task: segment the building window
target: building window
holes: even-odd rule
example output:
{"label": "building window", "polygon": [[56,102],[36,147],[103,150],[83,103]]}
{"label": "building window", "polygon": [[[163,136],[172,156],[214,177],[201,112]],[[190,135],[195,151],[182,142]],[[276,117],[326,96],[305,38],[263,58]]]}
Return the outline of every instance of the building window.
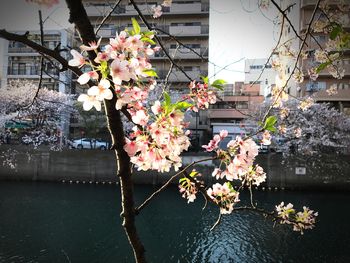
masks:
{"label": "building window", "polygon": [[201,26],[201,22],[187,22],[185,23],[172,23],[169,25],[174,26],[182,26],[180,27],[185,26]]}
{"label": "building window", "polygon": [[18,63],[18,74],[21,75],[26,75],[26,64],[24,63]]}
{"label": "building window", "polygon": [[264,66],[265,65],[250,65],[250,69],[262,69]]}

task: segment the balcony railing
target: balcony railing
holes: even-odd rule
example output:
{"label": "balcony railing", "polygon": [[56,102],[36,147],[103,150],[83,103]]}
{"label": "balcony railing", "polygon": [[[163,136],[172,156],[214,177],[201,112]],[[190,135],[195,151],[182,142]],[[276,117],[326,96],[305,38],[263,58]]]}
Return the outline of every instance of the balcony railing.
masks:
{"label": "balcony railing", "polygon": [[[36,76],[40,75],[40,70],[38,67],[32,66],[28,66],[24,68],[20,68],[8,67],[8,75],[23,76]],[[46,69],[45,68],[44,73],[46,76],[47,74],[51,75],[58,76],[59,75],[59,71],[55,69]],[[45,72],[47,73],[46,75]]]}
{"label": "balcony railing", "polygon": [[[191,81],[180,71],[177,71],[173,70],[169,76],[169,79],[167,79],[171,82],[187,82]],[[202,76],[205,76],[209,73],[206,71],[185,71],[188,76],[193,79],[199,79],[201,75]],[[162,71],[157,71],[159,78],[164,80],[166,77],[168,73],[168,71],[164,70],[160,70]]]}
{"label": "balcony railing", "polygon": [[237,111],[236,109],[210,109],[208,113],[208,118],[211,119],[219,119],[226,118],[232,119],[239,118],[237,119],[247,118],[248,110],[246,109]]}
{"label": "balcony railing", "polygon": [[[167,50],[170,55],[171,56],[175,58],[173,59],[201,59],[200,55],[204,58],[208,58],[208,49],[206,48],[195,48],[192,50],[191,50],[187,48],[180,48],[178,49],[169,49]],[[154,57],[151,57],[151,59],[163,59],[167,58],[164,52],[162,50],[156,53],[155,53]],[[194,53],[193,51],[197,52],[199,54]]]}
{"label": "balcony railing", "polygon": [[[303,71],[303,72],[307,72],[310,67],[317,67],[318,64],[309,59],[304,62],[302,67]],[[344,74],[345,76],[349,76],[350,74],[350,64],[344,64],[344,63],[341,65],[339,65],[339,71],[340,73],[343,69],[345,71]],[[319,72],[318,75],[321,77],[325,77],[331,76],[327,68]]]}
{"label": "balcony railing", "polygon": [[116,27],[114,28],[101,28],[98,32],[98,36],[105,38],[110,37],[116,37],[116,33],[118,30],[118,32],[122,31],[117,29],[119,28]]}
{"label": "balcony railing", "polygon": [[202,25],[200,26],[169,26],[169,30],[167,31],[166,29],[165,31],[172,35],[179,36],[184,36],[201,35],[205,35],[209,33],[209,25]]}
{"label": "balcony railing", "polygon": [[[301,7],[309,6],[313,6],[316,5],[317,1],[318,0],[302,0],[301,3]],[[329,1],[328,1],[330,5],[336,5],[341,3],[341,1],[339,0],[331,0]]]}
{"label": "balcony railing", "polygon": [[9,53],[35,53],[36,51],[31,48],[27,47],[9,47],[8,50]]}

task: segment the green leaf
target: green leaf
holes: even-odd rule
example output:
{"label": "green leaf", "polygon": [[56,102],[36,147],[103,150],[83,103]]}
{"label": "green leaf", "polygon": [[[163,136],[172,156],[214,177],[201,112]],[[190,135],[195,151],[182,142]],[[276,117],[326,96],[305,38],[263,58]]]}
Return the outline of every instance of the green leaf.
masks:
{"label": "green leaf", "polygon": [[316,69],[316,73],[318,73],[324,69],[329,65],[332,63],[330,61],[326,61],[328,62],[325,62],[319,65]]}
{"label": "green leaf", "polygon": [[181,110],[185,110],[193,106],[194,105],[188,102],[184,101],[185,102],[179,102],[175,104],[175,108]]}
{"label": "green leaf", "polygon": [[163,96],[164,94],[165,103],[164,101],[165,105],[165,106],[169,107],[171,104],[171,98],[167,92],[164,92]]}
{"label": "green leaf", "polygon": [[335,40],[335,39],[339,34],[342,30],[341,26],[337,24],[335,24],[335,25],[330,33],[330,38],[331,40]]}
{"label": "green leaf", "polygon": [[264,129],[272,132],[276,132],[278,130],[274,127],[277,121],[277,117],[275,116],[269,116],[265,121],[264,127],[263,127]]}
{"label": "green leaf", "polygon": [[142,36],[141,41],[150,43],[150,44],[154,45],[157,43],[155,41],[147,37],[143,37]]}
{"label": "green leaf", "polygon": [[278,130],[274,127],[268,127],[264,129],[270,131],[272,132],[276,132]]}
{"label": "green leaf", "polygon": [[216,88],[220,90],[224,90],[224,84],[228,83],[226,81],[221,79],[218,79],[214,81],[211,85],[211,86]]}
{"label": "green leaf", "polygon": [[141,30],[141,28],[136,19],[135,18],[131,18],[134,31],[135,34],[140,34]]}
{"label": "green leaf", "polygon": [[102,75],[102,78],[108,78],[109,73],[109,69],[108,64],[106,61],[101,61],[101,62],[98,68],[100,71]]}
{"label": "green leaf", "polygon": [[209,82],[209,80],[208,76],[200,76],[204,84],[208,84]]}
{"label": "green leaf", "polygon": [[158,79],[158,76],[155,70],[151,69],[147,69],[147,70],[142,71],[149,76],[152,77],[157,77]]}
{"label": "green leaf", "polygon": [[185,178],[181,178],[179,179],[179,183],[181,183],[187,180],[188,180],[188,179],[184,177]]}
{"label": "green leaf", "polygon": [[146,37],[148,37],[156,34],[154,33],[156,32],[150,31],[144,31],[146,32],[142,32],[142,35]]}
{"label": "green leaf", "polygon": [[194,177],[199,173],[197,171],[193,171],[189,174],[190,177]]}

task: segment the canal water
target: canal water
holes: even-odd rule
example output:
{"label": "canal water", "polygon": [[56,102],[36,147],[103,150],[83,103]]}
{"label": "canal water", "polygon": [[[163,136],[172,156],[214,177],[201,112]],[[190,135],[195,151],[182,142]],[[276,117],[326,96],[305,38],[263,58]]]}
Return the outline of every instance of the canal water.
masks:
{"label": "canal water", "polygon": [[[201,197],[193,204],[187,205],[185,200],[180,197],[176,187],[170,187],[137,217],[137,221],[141,238],[145,245],[149,262],[249,262],[350,262],[350,194],[333,192],[256,192],[254,196],[261,206],[271,209],[282,201],[295,203],[299,209],[304,204],[320,212],[317,225],[314,230],[305,232],[303,236],[283,226],[274,226],[271,221],[251,212],[241,212],[223,217],[222,223],[212,231],[209,230],[217,218],[217,208],[209,206],[202,212],[203,201]],[[133,262],[132,253],[120,223],[120,200],[118,186],[113,185],[88,185],[44,183],[0,182],[0,263],[15,262],[73,262],[99,262],[104,263]],[[154,188],[150,186],[136,186],[137,201],[141,202]]]}

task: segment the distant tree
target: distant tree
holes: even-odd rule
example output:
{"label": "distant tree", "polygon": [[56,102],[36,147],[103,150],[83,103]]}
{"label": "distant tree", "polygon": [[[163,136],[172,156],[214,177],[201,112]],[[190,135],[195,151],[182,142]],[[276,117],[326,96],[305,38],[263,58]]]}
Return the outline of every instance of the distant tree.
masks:
{"label": "distant tree", "polygon": [[55,148],[59,146],[57,143],[59,139],[61,130],[62,122],[68,122],[71,113],[76,112],[72,106],[73,96],[45,88],[40,88],[30,81],[11,81],[6,87],[0,89],[0,132],[5,138],[12,126],[23,126],[22,133],[19,134],[25,143],[31,143],[36,147],[43,143],[50,144]]}
{"label": "distant tree", "polygon": [[[318,154],[322,152],[342,153],[346,151],[350,145],[350,118],[327,103],[315,103],[310,97],[305,99],[290,99],[284,103],[284,107],[274,110],[278,119],[276,125],[277,129],[274,135],[277,139],[281,139],[284,153],[291,153],[291,149],[296,153],[310,155]],[[251,121],[259,121],[267,108],[272,104],[266,103],[261,105],[256,109],[254,118]],[[303,101],[302,105],[299,100]]]}

